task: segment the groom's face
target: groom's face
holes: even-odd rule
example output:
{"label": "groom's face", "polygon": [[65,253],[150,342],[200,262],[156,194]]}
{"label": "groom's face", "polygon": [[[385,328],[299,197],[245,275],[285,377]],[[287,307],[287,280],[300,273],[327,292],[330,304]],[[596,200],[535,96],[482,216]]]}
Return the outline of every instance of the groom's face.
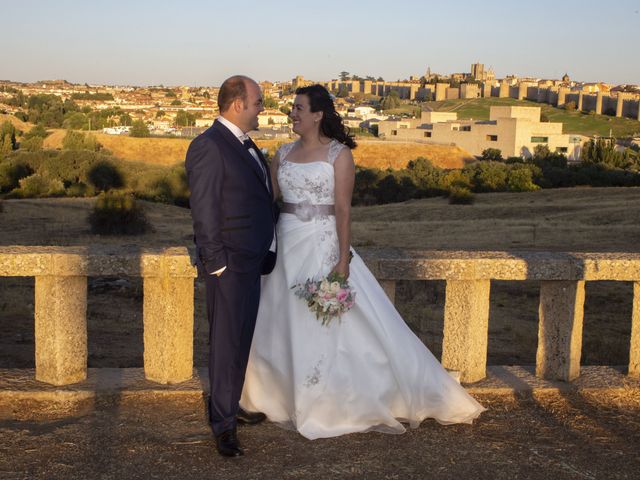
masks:
{"label": "groom's face", "polygon": [[262,94],[259,86],[254,82],[247,82],[246,86],[247,92],[247,97],[246,101],[243,105],[243,109],[239,113],[241,122],[244,124],[239,126],[246,132],[257,129],[259,124],[258,121],[258,115],[264,110]]}

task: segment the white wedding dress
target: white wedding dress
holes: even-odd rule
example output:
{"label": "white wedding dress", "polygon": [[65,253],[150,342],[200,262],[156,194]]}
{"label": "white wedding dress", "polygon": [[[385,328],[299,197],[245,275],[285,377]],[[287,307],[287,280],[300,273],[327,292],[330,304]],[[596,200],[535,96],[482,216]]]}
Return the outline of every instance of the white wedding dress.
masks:
{"label": "white wedding dress", "polygon": [[[326,276],[338,261],[338,242],[334,216],[320,216],[304,222],[294,214],[282,213],[277,225],[278,255],[274,271],[263,279],[260,305],[241,403],[246,410],[264,412],[270,421],[295,429],[307,438],[312,439],[373,430],[400,434],[406,430],[401,422],[417,427],[424,418],[433,418],[442,424],[471,423],[484,409],[446,371],[406,324],[360,257],[355,253],[350,265],[349,284],[356,293],[355,306],[328,326],[324,326],[290,287],[311,278]],[[285,202],[293,203],[334,204],[334,181],[333,162],[344,145],[334,140],[330,145],[328,157],[307,163],[294,163],[286,160],[294,143],[281,146],[277,179]]]}

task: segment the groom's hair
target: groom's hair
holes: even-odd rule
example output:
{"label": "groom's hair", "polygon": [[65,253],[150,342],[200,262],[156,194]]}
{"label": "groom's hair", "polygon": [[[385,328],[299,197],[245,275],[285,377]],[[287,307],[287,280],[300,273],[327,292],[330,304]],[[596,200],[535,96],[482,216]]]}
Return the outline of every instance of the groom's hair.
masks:
{"label": "groom's hair", "polygon": [[250,78],[242,75],[236,75],[225,80],[221,86],[218,95],[218,104],[220,113],[226,112],[231,106],[234,101],[239,98],[246,106],[247,98],[247,93],[246,82],[251,80]]}

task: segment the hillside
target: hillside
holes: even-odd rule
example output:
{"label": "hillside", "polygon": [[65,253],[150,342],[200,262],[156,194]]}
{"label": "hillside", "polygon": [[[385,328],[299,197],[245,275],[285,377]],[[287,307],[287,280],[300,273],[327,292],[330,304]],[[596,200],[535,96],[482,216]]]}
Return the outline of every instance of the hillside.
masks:
{"label": "hillside", "polygon": [[[461,168],[467,163],[474,160],[472,156],[458,147],[445,145],[432,145],[413,143],[396,143],[371,140],[358,140],[359,146],[353,152],[356,163],[365,167],[390,168],[398,169],[405,167],[409,161],[421,156],[429,159],[437,166],[444,168]],[[171,138],[137,138],[126,136],[117,136],[98,133],[93,133],[104,147],[118,157],[122,159],[162,165],[171,165],[183,161],[191,139]],[[45,139],[44,146],[48,148],[61,148],[62,140],[65,134],[65,130],[53,130],[51,135]],[[256,142],[260,148],[267,148],[272,155],[279,145],[285,142],[281,140],[259,140]]]}
{"label": "hillside", "polygon": [[33,124],[23,121],[19,119],[13,115],[5,114],[0,114],[0,124],[4,123],[5,121],[9,121],[13,124],[15,128],[24,132],[29,131],[33,126]]}
{"label": "hillside", "polygon": [[447,100],[435,102],[428,102],[422,105],[436,111],[451,111],[457,113],[459,119],[489,120],[489,111],[491,106],[519,106],[540,107],[542,114],[546,115],[551,122],[559,122],[564,124],[563,133],[573,133],[588,136],[596,135],[601,136],[609,136],[610,132],[617,138],[640,135],[640,124],[637,120],[626,118],[618,118],[606,115],[598,115],[560,109],[550,105],[526,100],[518,100],[510,98],[498,98],[493,97],[489,98]]}

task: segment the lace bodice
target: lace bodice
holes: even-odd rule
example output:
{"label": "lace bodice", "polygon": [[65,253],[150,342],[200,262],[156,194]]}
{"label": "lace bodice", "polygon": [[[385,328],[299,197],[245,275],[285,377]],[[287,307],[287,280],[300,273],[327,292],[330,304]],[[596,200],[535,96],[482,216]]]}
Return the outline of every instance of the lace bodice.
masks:
{"label": "lace bodice", "polygon": [[334,174],[333,165],[339,153],[346,146],[336,140],[332,140],[329,146],[327,157],[303,163],[288,162],[287,156],[297,142],[286,144],[279,149],[280,162],[277,174],[278,184],[284,201],[290,203],[299,203],[305,201],[320,205],[334,205]]}

